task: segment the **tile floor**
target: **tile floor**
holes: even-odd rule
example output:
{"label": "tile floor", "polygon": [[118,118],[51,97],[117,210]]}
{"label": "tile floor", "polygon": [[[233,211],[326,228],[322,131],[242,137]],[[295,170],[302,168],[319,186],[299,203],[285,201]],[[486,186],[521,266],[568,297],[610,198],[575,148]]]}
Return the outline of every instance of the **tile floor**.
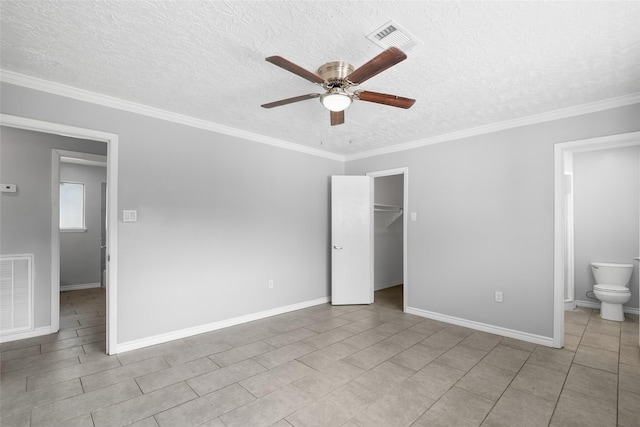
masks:
{"label": "tile floor", "polygon": [[99,289],[61,293],[61,331],[57,334],[1,344],[0,423],[3,427],[59,425],[70,426],[308,426],[569,426],[640,426],[640,350],[638,346],[638,316],[631,316],[623,323],[602,321],[595,310],[581,309],[566,313],[566,349],[558,350],[409,315],[401,312],[401,287],[376,292],[376,303],[370,306],[340,306],[322,305],[115,356],[105,356],[104,293]]}

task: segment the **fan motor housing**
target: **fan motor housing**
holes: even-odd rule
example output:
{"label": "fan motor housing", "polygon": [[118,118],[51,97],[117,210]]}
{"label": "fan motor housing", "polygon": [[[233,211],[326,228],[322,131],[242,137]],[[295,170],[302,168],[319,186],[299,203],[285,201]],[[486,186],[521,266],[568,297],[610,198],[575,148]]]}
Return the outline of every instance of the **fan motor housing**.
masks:
{"label": "fan motor housing", "polygon": [[356,69],[352,65],[343,61],[333,61],[325,64],[320,67],[317,72],[319,76],[323,78],[327,81],[335,79],[344,79]]}

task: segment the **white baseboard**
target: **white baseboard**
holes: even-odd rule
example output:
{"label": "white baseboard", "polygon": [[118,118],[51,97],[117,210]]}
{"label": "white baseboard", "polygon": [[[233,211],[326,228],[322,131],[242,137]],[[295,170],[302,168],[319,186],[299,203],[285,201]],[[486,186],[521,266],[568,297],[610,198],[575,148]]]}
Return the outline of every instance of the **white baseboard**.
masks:
{"label": "white baseboard", "polygon": [[553,338],[528,333],[496,326],[473,321],[437,313],[410,307],[407,307],[406,311],[407,313],[464,327],[494,334],[549,347],[553,347]]}
{"label": "white baseboard", "polygon": [[30,338],[38,336],[47,335],[53,333],[50,326],[43,327],[37,328],[27,331],[0,336],[0,343],[8,342]]}
{"label": "white baseboard", "polygon": [[401,285],[403,285],[403,281],[394,281],[396,282],[392,282],[384,284],[379,284],[374,286],[374,291],[378,291],[380,290],[389,288]]}
{"label": "white baseboard", "polygon": [[79,290],[86,289],[97,288],[101,287],[101,283],[88,283],[86,284],[78,284],[72,285],[60,286],[60,292],[64,291]]}
{"label": "white baseboard", "polygon": [[[600,309],[600,302],[592,301],[576,300],[575,302],[576,306],[583,307],[587,308]],[[640,309],[631,307],[627,307],[623,306],[623,309],[624,313],[639,315],[640,315]]]}
{"label": "white baseboard", "polygon": [[567,311],[572,311],[574,310],[576,305],[576,301],[572,300],[565,300],[564,305],[564,310]]}
{"label": "white baseboard", "polygon": [[251,314],[185,329],[141,339],[126,342],[116,345],[115,353],[121,353],[188,337],[244,323],[294,311],[330,302],[330,296],[317,299]]}

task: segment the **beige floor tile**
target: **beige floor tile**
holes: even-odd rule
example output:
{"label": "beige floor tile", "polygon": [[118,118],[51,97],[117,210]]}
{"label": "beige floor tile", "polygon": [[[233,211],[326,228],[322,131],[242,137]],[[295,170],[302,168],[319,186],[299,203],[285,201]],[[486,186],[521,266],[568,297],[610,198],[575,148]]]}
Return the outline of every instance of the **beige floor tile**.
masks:
{"label": "beige floor tile", "polygon": [[133,380],[117,384],[113,386],[83,394],[59,401],[39,406],[33,409],[32,414],[32,425],[64,425],[65,421],[87,414],[93,411],[113,405],[140,396],[141,392]]}
{"label": "beige floor tile", "polygon": [[248,344],[211,355],[208,357],[221,367],[226,367],[268,352],[276,348],[262,341],[258,341],[253,343]]}
{"label": "beige floor tile", "polygon": [[29,377],[27,385],[27,390],[32,390],[53,384],[70,380],[76,378],[78,378],[114,368],[119,367],[121,362],[115,357],[109,357],[111,358],[101,359],[94,362],[90,362],[71,366]]}
{"label": "beige floor tile", "polygon": [[40,366],[45,364],[75,357],[84,354],[84,349],[80,346],[77,347],[69,348],[52,352],[24,357],[3,362],[0,363],[0,371],[3,375],[9,372],[21,370],[29,370],[34,369],[35,366]]}
{"label": "beige floor tile", "polygon": [[399,386],[356,415],[351,421],[356,425],[364,427],[372,427],[409,426],[429,408],[433,405],[434,401],[415,394],[413,390]]}
{"label": "beige floor tile", "polygon": [[373,329],[371,329],[357,334],[351,337],[344,340],[343,343],[360,350],[364,349],[384,340],[389,337],[387,335]]}
{"label": "beige floor tile", "polygon": [[509,388],[536,396],[552,402],[556,402],[560,394],[566,378],[566,375],[550,369],[532,364],[526,363],[518,373]]}
{"label": "beige floor tile", "polygon": [[456,383],[455,387],[465,390],[493,401],[497,401],[506,389],[516,375],[516,372],[500,368],[484,362],[484,361],[475,366],[461,379]]}
{"label": "beige floor tile", "polygon": [[252,359],[266,368],[270,369],[293,360],[317,350],[315,348],[301,342],[297,342],[262,354],[253,358]]}
{"label": "beige floor tile", "polygon": [[575,352],[576,352],[579,346],[581,339],[582,338],[578,336],[568,335],[564,334],[564,345],[563,349],[568,351]]}
{"label": "beige floor tile", "polygon": [[299,361],[294,360],[272,369],[253,376],[239,382],[240,385],[254,396],[259,398],[268,394],[316,371]]}
{"label": "beige floor tile", "polygon": [[354,335],[353,333],[341,328],[331,330],[317,334],[301,341],[303,343],[310,346],[315,349],[320,349],[341,341]]}
{"label": "beige floor tile", "polygon": [[640,394],[640,366],[635,366],[620,364],[619,369],[619,389],[635,393]]}
{"label": "beige floor tile", "polygon": [[78,378],[35,390],[18,392],[7,393],[4,389],[4,384],[2,384],[3,389],[1,394],[0,403],[0,411],[2,417],[6,417],[26,412],[30,414],[33,408],[46,404],[63,400],[70,397],[79,395],[83,393],[83,388]]}
{"label": "beige floor tile", "polygon": [[464,337],[447,331],[447,329],[444,329],[434,334],[422,341],[422,344],[439,349],[448,350],[452,348],[462,341]]}
{"label": "beige floor tile", "polygon": [[143,419],[196,398],[196,393],[184,383],[180,383],[146,394],[142,395],[108,407],[92,412],[92,415],[95,427],[118,426],[124,426]]}
{"label": "beige floor tile", "polygon": [[162,358],[156,358],[148,359],[123,366],[119,366],[112,369],[103,370],[100,372],[85,376],[81,378],[83,388],[85,392],[107,387],[114,384],[139,377],[143,375],[159,371],[170,367]]}
{"label": "beige floor tile", "polygon": [[621,389],[618,404],[618,422],[619,426],[628,427],[640,427],[640,393],[636,393]]}
{"label": "beige floor tile", "polygon": [[477,364],[481,359],[487,355],[487,351],[467,346],[458,345],[449,350],[436,359],[439,362],[461,370],[467,371]]}
{"label": "beige floor tile", "polygon": [[159,371],[140,376],[135,379],[142,391],[146,393],[183,381],[191,379],[209,372],[219,369],[219,366],[207,358],[202,358],[176,366]]}
{"label": "beige floor tile", "polygon": [[565,382],[564,390],[572,390],[602,401],[614,404],[617,398],[618,380],[618,376],[614,374],[597,369],[574,364],[571,368]]}
{"label": "beige floor tile", "polygon": [[608,351],[603,349],[593,347],[585,346],[581,344],[576,352],[574,360],[574,364],[586,366],[614,373],[617,373],[618,369],[618,361],[619,357],[617,352]]}
{"label": "beige floor tile", "polygon": [[583,336],[580,345],[588,346],[606,350],[608,351],[617,352],[619,351],[620,341],[618,336],[614,336],[606,335],[598,333],[586,331]]}
{"label": "beige floor tile", "polygon": [[494,427],[544,427],[548,426],[550,420],[556,403],[510,388],[503,395],[488,415],[483,425]]}
{"label": "beige floor tile", "polygon": [[435,401],[439,399],[458,381],[465,375],[465,371],[450,367],[441,363],[434,361],[413,375],[400,385],[404,388],[412,389],[415,394],[420,395]]}
{"label": "beige floor tile", "polygon": [[439,400],[416,421],[416,425],[427,427],[448,427],[455,426],[459,427],[474,426],[479,426],[482,421],[486,416],[494,405],[493,401],[481,397],[469,392],[454,387]]}
{"label": "beige floor tile", "polygon": [[343,361],[339,361],[293,382],[296,387],[315,398],[323,396],[347,383],[363,374],[365,370],[354,366]]}
{"label": "beige floor tile", "polygon": [[311,400],[310,396],[298,389],[292,385],[288,385],[276,391],[229,412],[221,416],[220,419],[226,427],[270,426],[281,419],[301,408]]}
{"label": "beige floor tile", "polygon": [[524,364],[531,355],[531,352],[516,349],[499,344],[489,352],[482,361],[482,363],[486,363],[515,373],[519,371]]}
{"label": "beige floor tile", "polygon": [[385,340],[357,352],[343,359],[349,363],[366,370],[371,369],[403,351],[404,348],[394,343]]}
{"label": "beige floor tile", "polygon": [[443,349],[432,347],[419,343],[392,357],[390,361],[399,365],[418,371],[445,352]]}
{"label": "beige floor tile", "polygon": [[236,383],[229,386],[193,400],[187,402],[158,414],[155,417],[159,426],[178,426],[182,427],[195,426],[214,419],[230,411],[240,407],[254,400],[256,398]]}
{"label": "beige floor tile", "polygon": [[621,322],[610,321],[597,318],[592,316],[586,328],[586,332],[596,333],[611,336],[619,337],[621,329]]}
{"label": "beige floor tile", "polygon": [[551,420],[551,424],[560,427],[578,426],[583,427],[616,427],[616,407],[598,398],[591,397],[576,391],[564,389],[561,394]]}
{"label": "beige floor tile", "polygon": [[574,353],[569,351],[539,346],[536,348],[527,362],[538,366],[542,366],[547,368],[561,372],[565,374],[568,372],[574,358]]}
{"label": "beige floor tile", "polygon": [[204,395],[265,371],[265,368],[253,360],[248,360],[216,370],[191,379],[187,380],[187,384],[200,396]]}
{"label": "beige floor tile", "polygon": [[358,351],[357,349],[342,342],[338,342],[303,356],[297,359],[301,362],[317,370],[328,366]]}
{"label": "beige floor tile", "polygon": [[276,348],[282,347],[311,337],[317,335],[317,333],[307,329],[303,328],[300,328],[293,330],[277,335],[268,338],[262,341]]}
{"label": "beige floor tile", "polygon": [[467,346],[478,349],[486,351],[490,351],[495,347],[502,341],[503,337],[496,335],[484,332],[479,331],[475,331],[461,342],[460,345]]}
{"label": "beige floor tile", "polygon": [[640,366],[640,347],[636,345],[621,345],[620,352],[620,363],[633,366]]}
{"label": "beige floor tile", "polygon": [[565,334],[581,337],[585,331],[586,327],[586,325],[579,324],[575,323],[566,322],[564,330]]}

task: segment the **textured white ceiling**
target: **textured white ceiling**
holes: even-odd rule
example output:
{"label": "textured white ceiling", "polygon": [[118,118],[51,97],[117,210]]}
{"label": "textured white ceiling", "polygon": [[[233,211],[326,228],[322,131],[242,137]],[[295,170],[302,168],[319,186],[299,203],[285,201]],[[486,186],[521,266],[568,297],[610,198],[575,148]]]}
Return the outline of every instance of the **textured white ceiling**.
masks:
{"label": "textured white ceiling", "polygon": [[[640,2],[523,2],[293,1],[1,1],[1,68],[7,70],[127,100],[334,153],[351,154],[634,93],[640,92]],[[279,55],[313,72],[327,61],[345,60],[357,67],[383,51],[364,37],[393,18],[423,43],[408,52],[408,59],[362,84],[361,89],[415,98],[418,102],[409,110],[356,101],[346,112],[346,124],[330,127],[329,114],[316,99],[265,110],[259,104],[314,92],[321,88],[264,60],[266,56]]]}

